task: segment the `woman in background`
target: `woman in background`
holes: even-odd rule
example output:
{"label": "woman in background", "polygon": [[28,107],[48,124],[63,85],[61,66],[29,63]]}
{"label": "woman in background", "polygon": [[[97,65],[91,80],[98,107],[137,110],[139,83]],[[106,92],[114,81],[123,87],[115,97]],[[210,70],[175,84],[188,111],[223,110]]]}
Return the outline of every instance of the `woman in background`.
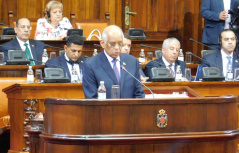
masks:
{"label": "woman in background", "polygon": [[73,28],[70,22],[67,17],[63,17],[63,4],[58,1],[57,1],[51,0],[53,1],[49,1],[45,9],[45,18],[42,18],[38,19],[37,24],[37,26],[35,34],[35,39],[38,40],[62,40],[67,34],[67,29],[71,29]]}

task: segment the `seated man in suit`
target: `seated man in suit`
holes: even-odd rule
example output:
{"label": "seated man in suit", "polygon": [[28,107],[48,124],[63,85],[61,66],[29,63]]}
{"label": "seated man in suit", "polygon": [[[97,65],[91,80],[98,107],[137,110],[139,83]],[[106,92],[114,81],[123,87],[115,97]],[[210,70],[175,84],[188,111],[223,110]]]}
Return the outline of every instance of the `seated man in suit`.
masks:
{"label": "seated man in suit", "polygon": [[46,68],[50,67],[51,68],[57,68],[61,67],[65,68],[66,71],[67,69],[67,75],[71,82],[71,76],[73,68],[75,70],[76,70],[78,77],[78,81],[81,81],[82,71],[82,67],[83,63],[85,60],[81,55],[84,42],[84,39],[79,35],[70,35],[67,41],[66,45],[64,45],[65,54],[62,55],[51,59],[46,62],[45,67]]}
{"label": "seated man in suit", "polygon": [[[130,54],[131,46],[132,41],[131,40],[130,35],[128,33],[124,33],[123,43],[123,47],[122,48],[121,53]],[[140,77],[142,82],[146,82],[149,78],[145,76],[145,75],[141,67],[140,66],[139,72],[140,70]]]}
{"label": "seated man in suit", "polygon": [[[122,29],[115,25],[110,25],[104,29],[102,36],[102,40],[99,42],[104,50],[96,56],[92,57],[85,62],[83,66],[83,87],[85,98],[97,98],[98,96],[97,90],[100,84],[100,81],[104,81],[106,89],[106,98],[111,98],[111,91],[112,85],[120,85],[120,98],[144,98],[145,96],[144,91],[140,82],[140,77],[139,68],[140,66],[137,58],[127,54],[121,54],[121,50],[123,45],[123,34]],[[123,67],[130,73],[138,79],[138,81],[125,71],[120,67]]]}
{"label": "seated man in suit", "polygon": [[26,18],[20,18],[16,21],[16,25],[14,29],[17,36],[16,37],[16,38],[6,43],[5,43],[1,46],[1,50],[4,51],[4,59],[5,61],[8,60],[8,50],[22,50],[26,51],[26,55],[27,59],[34,59],[37,61],[31,61],[31,65],[41,65],[43,50],[45,48],[45,44],[39,41],[29,39],[31,31],[31,26],[30,21]]}
{"label": "seated man in suit", "polygon": [[[149,78],[151,81],[152,77],[152,73],[151,70],[153,67],[164,68],[168,68],[171,72],[173,77],[176,71],[176,67],[179,65],[180,65],[183,76],[184,76],[185,73],[186,63],[177,59],[178,57],[179,52],[180,48],[180,42],[175,38],[166,38],[163,43],[162,50],[163,56],[158,59],[156,59],[150,62],[146,65],[146,74]],[[182,81],[186,81],[184,77]]]}
{"label": "seated man in suit", "polygon": [[203,67],[219,67],[223,75],[226,76],[228,65],[231,65],[232,67],[233,73],[234,71],[234,69],[239,67],[239,59],[237,55],[234,51],[236,47],[237,39],[234,31],[230,29],[226,29],[222,31],[219,36],[219,45],[221,46],[221,50],[211,54],[204,56],[202,62]]}

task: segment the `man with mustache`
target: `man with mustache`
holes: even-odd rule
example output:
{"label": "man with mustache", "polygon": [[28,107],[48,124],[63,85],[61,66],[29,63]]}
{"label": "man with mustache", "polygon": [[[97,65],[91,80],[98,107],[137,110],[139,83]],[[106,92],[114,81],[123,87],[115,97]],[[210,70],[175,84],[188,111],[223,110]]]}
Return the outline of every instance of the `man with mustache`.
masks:
{"label": "man with mustache", "polygon": [[[164,40],[162,48],[163,55],[159,59],[155,59],[154,61],[149,62],[146,66],[146,75],[150,78],[148,79],[152,80],[152,74],[151,69],[154,67],[163,68],[167,68],[170,70],[170,74],[173,76],[175,76],[176,72],[176,68],[179,64],[183,75],[184,76],[185,73],[186,63],[182,61],[178,60],[177,61],[179,51],[180,49],[180,43],[178,40],[178,39],[171,37],[173,38],[168,38]],[[182,82],[183,81],[187,81],[183,78]]]}
{"label": "man with mustache", "polygon": [[[38,61],[42,61],[42,59],[43,49],[45,48],[45,44],[39,41],[29,39],[32,27],[31,26],[30,21],[26,18],[20,18],[16,21],[16,25],[14,29],[17,36],[16,37],[16,38],[8,42],[3,44],[0,49],[0,50],[4,51],[4,59],[5,61],[8,60],[8,50],[22,50],[26,51],[26,56],[28,59],[32,58],[38,60]],[[40,62],[31,61],[31,65],[39,65],[42,63]]]}
{"label": "man with mustache", "polygon": [[234,72],[234,69],[239,67],[239,59],[237,55],[234,51],[236,47],[237,41],[237,39],[234,31],[230,29],[226,29],[222,31],[219,36],[219,45],[221,46],[221,50],[211,54],[204,56],[202,62],[203,67],[214,67],[218,66],[222,72],[223,75],[226,76],[228,65],[229,64],[230,64],[232,68],[232,72]]}
{"label": "man with mustache", "polygon": [[[111,91],[112,85],[120,85],[120,98],[144,98],[145,96],[144,91],[141,84],[134,78],[140,79],[139,67],[140,67],[138,60],[134,57],[130,55],[126,54],[121,54],[121,50],[123,46],[123,33],[120,27],[114,25],[110,25],[104,29],[102,36],[102,40],[100,40],[100,44],[104,50],[97,55],[90,58],[84,62],[83,67],[83,87],[85,98],[97,98],[98,94],[97,90],[100,84],[100,81],[104,81],[104,83],[106,90],[106,98],[111,98]],[[135,78],[122,69],[123,66],[128,72],[132,74]]]}

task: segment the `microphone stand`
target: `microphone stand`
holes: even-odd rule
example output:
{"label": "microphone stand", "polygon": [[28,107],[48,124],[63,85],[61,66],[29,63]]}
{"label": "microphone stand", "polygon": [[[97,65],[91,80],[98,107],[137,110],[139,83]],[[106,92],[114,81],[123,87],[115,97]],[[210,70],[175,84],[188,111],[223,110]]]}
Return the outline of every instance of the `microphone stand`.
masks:
{"label": "microphone stand", "polygon": [[205,46],[214,50],[218,51],[218,49],[216,49],[205,44],[197,41],[191,38],[189,38],[189,40],[197,43]]}
{"label": "microphone stand", "polygon": [[160,49],[161,51],[162,48],[152,46],[148,46],[141,44],[140,45],[141,47],[145,47],[150,48]]}
{"label": "microphone stand", "polygon": [[155,99],[154,94],[151,89],[150,89],[140,81],[128,71],[125,67],[121,65],[121,69],[125,71],[136,80],[142,85],[150,91],[153,97],[153,99],[154,97]]}
{"label": "microphone stand", "polygon": [[53,46],[45,44],[45,47],[47,47],[59,49],[64,50],[64,48],[60,47]]}
{"label": "microphone stand", "polygon": [[209,64],[213,65],[217,67],[222,71],[222,69],[217,65],[206,60],[196,55],[191,52],[190,53],[191,55],[201,60],[202,61],[204,61]]}

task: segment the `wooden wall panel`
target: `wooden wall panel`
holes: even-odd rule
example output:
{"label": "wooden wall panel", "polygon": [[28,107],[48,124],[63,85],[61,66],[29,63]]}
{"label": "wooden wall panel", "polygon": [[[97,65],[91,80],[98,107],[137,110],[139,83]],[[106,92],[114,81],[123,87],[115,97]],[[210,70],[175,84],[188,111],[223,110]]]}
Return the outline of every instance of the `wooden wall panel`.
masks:
{"label": "wooden wall panel", "polygon": [[[196,40],[201,41],[203,26],[202,18],[200,15],[201,0],[142,0],[138,1],[134,0],[57,0],[63,3],[64,7],[63,11],[65,16],[70,19],[70,13],[75,12],[76,18],[81,19],[105,19],[105,13],[109,11],[110,17],[110,24],[116,24],[120,26],[126,32],[128,31],[125,29],[129,27],[124,25],[124,10],[126,5],[132,8],[131,12],[137,12],[138,14],[131,17],[130,28],[144,28],[148,40],[158,41],[161,46],[163,39],[174,36],[179,39],[182,45],[181,45],[185,53],[187,51],[192,51],[196,54],[200,55],[202,47],[199,45],[189,41],[189,38],[193,38]],[[9,24],[8,19],[8,11],[13,11],[14,17],[18,17],[39,18],[43,17],[44,13],[45,6],[49,0],[0,0],[1,9],[0,10],[0,22],[7,24]]]}

